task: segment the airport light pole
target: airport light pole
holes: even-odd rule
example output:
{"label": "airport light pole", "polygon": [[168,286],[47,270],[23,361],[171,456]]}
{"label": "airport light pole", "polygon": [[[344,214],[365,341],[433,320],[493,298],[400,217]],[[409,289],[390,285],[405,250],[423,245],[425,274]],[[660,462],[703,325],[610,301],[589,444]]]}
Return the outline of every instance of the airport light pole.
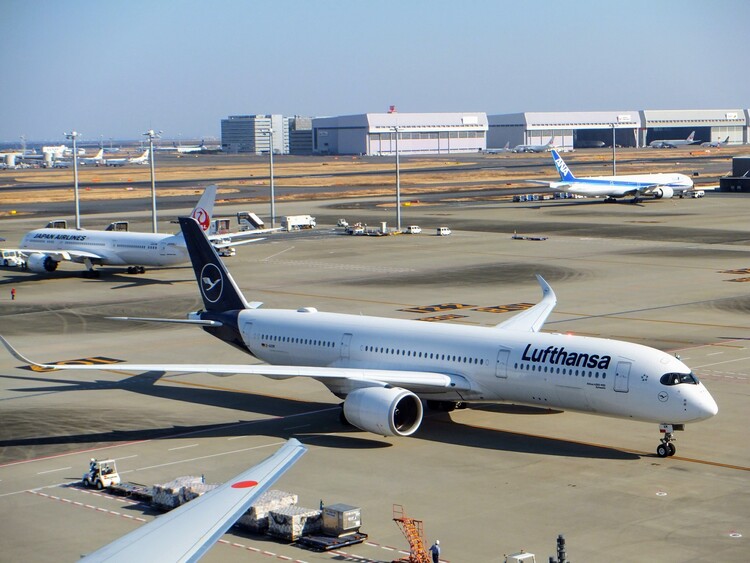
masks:
{"label": "airport light pole", "polygon": [[274,172],[273,157],[274,145],[273,138],[274,130],[270,128],[264,132],[269,135],[269,165],[270,187],[270,202],[271,224],[271,228],[275,228],[275,204],[274,181]]}
{"label": "airport light pole", "polygon": [[401,205],[400,182],[400,162],[398,142],[401,129],[397,126],[393,128],[395,132],[395,141],[396,163],[396,197],[397,219],[397,230],[401,232]]}
{"label": "airport light pole", "polygon": [[80,220],[79,197],[78,174],[77,151],[76,140],[79,134],[77,131],[73,131],[70,133],[63,133],[68,140],[72,140],[73,148],[74,187],[75,213],[75,217],[76,229],[81,230]]}
{"label": "airport light pole", "polygon": [[611,123],[612,131],[612,164],[613,170],[612,175],[615,176],[616,174],[616,123]]}
{"label": "airport light pole", "polygon": [[159,138],[162,131],[157,132],[151,129],[144,133],[144,136],[148,137],[149,145],[149,155],[150,169],[151,187],[152,209],[152,229],[153,233],[157,233],[156,195],[155,186],[155,157],[153,147],[153,143],[154,139]]}

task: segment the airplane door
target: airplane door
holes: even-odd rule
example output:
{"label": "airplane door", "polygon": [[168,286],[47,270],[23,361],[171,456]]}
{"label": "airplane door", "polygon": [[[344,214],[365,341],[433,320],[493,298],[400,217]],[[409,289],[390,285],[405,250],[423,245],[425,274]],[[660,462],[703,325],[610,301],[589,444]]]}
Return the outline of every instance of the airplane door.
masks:
{"label": "airplane door", "polygon": [[622,361],[617,363],[614,386],[614,391],[619,392],[628,392],[629,388],[629,377],[631,366],[631,362]]}
{"label": "airplane door", "polygon": [[500,348],[498,352],[496,363],[496,377],[501,378],[507,378],[507,367],[509,356],[510,350],[505,348]]}
{"label": "airplane door", "polygon": [[341,343],[341,347],[340,358],[345,359],[350,359],[350,344],[352,337],[352,333],[346,333],[342,335]]}

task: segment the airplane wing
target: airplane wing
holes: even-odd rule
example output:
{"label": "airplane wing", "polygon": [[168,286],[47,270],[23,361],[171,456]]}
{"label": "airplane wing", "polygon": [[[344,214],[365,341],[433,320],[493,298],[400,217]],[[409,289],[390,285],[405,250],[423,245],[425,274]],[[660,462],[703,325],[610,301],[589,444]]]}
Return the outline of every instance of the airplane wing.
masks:
{"label": "airplane wing", "polygon": [[15,250],[27,257],[33,254],[44,254],[53,257],[55,260],[60,261],[64,260],[69,261],[80,259],[88,258],[92,260],[99,260],[104,258],[100,255],[89,251],[73,250],[67,250],[63,251],[40,248],[24,248]]}
{"label": "airplane wing", "polygon": [[239,518],[261,494],[265,491],[308,450],[297,439],[290,439],[284,446],[265,460],[215,489],[144,525],[82,559],[90,563],[98,562],[127,563],[134,561],[156,559],[161,561],[190,562],[199,560],[210,548]]}
{"label": "airplane wing", "polygon": [[[108,366],[105,371],[140,372],[204,373],[221,376],[241,374],[250,375],[261,375],[274,379],[285,379],[293,377],[306,377],[315,379],[327,385],[346,384],[356,387],[381,387],[389,385],[396,386],[418,393],[433,393],[447,390],[464,391],[472,389],[471,384],[461,375],[435,372],[424,372],[404,370],[366,369],[306,366],[294,366],[254,364],[137,364],[128,362]],[[4,337],[0,336],[0,341],[15,358],[24,363],[45,370],[55,370],[78,369],[103,371],[105,366],[89,365],[74,365],[42,364],[29,359],[16,350]]]}
{"label": "airplane wing", "polygon": [[537,279],[542,289],[543,296],[541,301],[532,307],[517,314],[511,318],[494,326],[498,329],[504,329],[517,331],[534,332],[538,332],[542,327],[547,318],[556,305],[557,301],[555,293],[543,277],[537,274]]}

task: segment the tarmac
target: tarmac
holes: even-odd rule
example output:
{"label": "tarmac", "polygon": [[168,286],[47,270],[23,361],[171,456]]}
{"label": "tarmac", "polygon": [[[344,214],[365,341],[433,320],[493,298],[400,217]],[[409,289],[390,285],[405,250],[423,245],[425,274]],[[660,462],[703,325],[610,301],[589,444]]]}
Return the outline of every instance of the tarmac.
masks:
{"label": "tarmac", "polygon": [[[25,368],[3,350],[0,354],[0,513],[0,551],[4,560],[71,561],[155,518],[151,509],[76,486],[91,457],[116,459],[124,480],[151,485],[185,475],[205,475],[206,482],[223,482],[266,457],[290,436],[299,438],[310,450],[274,487],[299,494],[300,506],[343,503],[361,507],[366,543],[323,554],[232,530],[205,556],[204,561],[389,561],[404,555],[408,544],[392,519],[393,504],[403,505],[409,516],[423,520],[428,545],[439,537],[445,562],[490,562],[525,548],[542,562],[555,553],[555,538],[564,534],[570,561],[745,562],[750,551],[750,448],[746,447],[750,380],[750,266],[750,197],[710,192],[705,198],[611,204],[582,200],[523,203],[446,197],[402,207],[402,225],[420,224],[423,234],[357,238],[338,234],[333,226],[340,217],[373,225],[396,223],[396,211],[384,198],[277,203],[277,215],[309,213],[318,218],[318,228],[311,232],[274,234],[262,242],[241,247],[226,262],[247,299],[280,308],[316,307],[320,310],[419,319],[487,326],[507,320],[516,304],[537,302],[541,294],[533,274],[542,274],[556,291],[559,301],[544,330],[623,339],[679,354],[709,389],[719,405],[719,415],[677,434],[675,457],[657,458],[658,427],[653,424],[510,405],[479,405],[450,413],[428,413],[419,431],[411,438],[384,438],[341,425],[338,400],[316,381],[240,376],[125,374],[114,365],[108,371],[36,373]],[[122,315],[182,318],[201,304],[190,267],[147,271],[143,276],[103,268],[100,280],[80,278],[81,266],[65,264],[52,276],[0,269],[0,332],[23,353],[42,362],[97,358],[142,362],[237,363],[256,361],[196,328],[116,322],[103,317]],[[39,217],[3,219],[3,237],[13,242],[39,223]],[[144,214],[131,220],[131,229],[148,230],[149,218]],[[545,241],[512,240],[513,233],[549,237]],[[435,227],[446,225],[454,231],[449,237],[434,236]],[[420,314],[404,310],[433,305]],[[164,217],[162,229],[174,230]]]}

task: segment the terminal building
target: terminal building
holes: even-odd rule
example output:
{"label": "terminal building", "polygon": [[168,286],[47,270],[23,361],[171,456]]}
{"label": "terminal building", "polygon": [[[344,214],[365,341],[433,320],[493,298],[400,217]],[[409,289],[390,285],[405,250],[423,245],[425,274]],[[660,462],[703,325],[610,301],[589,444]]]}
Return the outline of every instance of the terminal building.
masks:
{"label": "terminal building", "polygon": [[258,154],[268,153],[271,146],[271,130],[273,137],[273,149],[275,154],[288,154],[290,145],[289,132],[289,118],[276,114],[274,115],[245,115],[231,116],[221,120],[221,146],[223,151],[230,153],[246,152]]}
{"label": "terminal building", "polygon": [[713,110],[630,110],[595,112],[529,112],[494,115],[488,116],[489,128],[487,139],[487,148],[501,148],[508,144],[511,149],[517,145],[545,145],[553,136],[555,145],[565,150],[612,146],[613,138],[616,145],[624,147],[644,147],[655,141],[671,139],[686,139],[694,131],[694,143],[723,141],[728,138],[727,144],[747,143],[749,139],[750,116],[748,110],[736,109],[717,109]]}
{"label": "terminal building", "polygon": [[487,148],[488,123],[486,114],[481,112],[457,113],[399,113],[394,111],[387,113],[375,113],[319,118],[312,119],[312,129],[313,153],[320,155],[361,155],[376,156],[402,154],[448,154],[481,152]]}

